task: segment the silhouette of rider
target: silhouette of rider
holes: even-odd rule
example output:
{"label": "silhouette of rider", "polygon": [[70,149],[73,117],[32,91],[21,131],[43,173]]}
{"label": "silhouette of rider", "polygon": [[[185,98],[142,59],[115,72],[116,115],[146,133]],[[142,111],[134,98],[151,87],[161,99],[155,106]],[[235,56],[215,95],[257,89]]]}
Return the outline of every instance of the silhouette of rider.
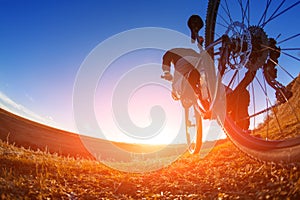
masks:
{"label": "silhouette of rider", "polygon": [[[197,95],[202,94],[199,88],[200,76],[199,72],[196,68],[196,64],[200,56],[201,55],[192,49],[182,48],[173,48],[166,52],[163,57],[162,69],[164,73],[162,77],[169,81],[173,80],[172,89],[172,96],[175,100],[179,99],[180,90],[182,89],[183,79],[187,80],[189,84]],[[189,19],[187,24],[191,31],[191,39],[193,44],[197,40],[199,49],[202,49],[202,45],[204,38],[198,35],[199,30],[203,27],[203,21],[200,16],[196,15],[192,15]],[[174,79],[170,71],[171,63],[174,65]]]}
{"label": "silhouette of rider", "polygon": [[[162,77],[169,81],[173,81],[172,86],[172,96],[175,100],[179,99],[181,94],[182,84],[184,84],[183,78],[188,81],[189,85],[193,88],[194,92],[202,103],[204,107],[208,108],[209,104],[206,100],[202,99],[201,91],[199,86],[200,84],[200,74],[197,68],[197,61],[200,57],[200,53],[198,53],[192,49],[180,48],[175,48],[168,51],[164,54],[163,59],[162,69],[164,73]],[[233,91],[228,92],[227,97],[227,109],[228,113],[238,125],[245,130],[249,128],[249,118],[248,109],[250,98],[249,93],[246,88],[248,81],[248,79],[251,80],[253,75],[246,75],[250,73],[246,73],[245,78],[239,86]],[[191,31],[191,40],[193,44],[196,40],[201,51],[204,38],[198,35],[199,30],[203,27],[203,20],[197,15],[192,15],[188,21],[188,26]],[[175,65],[174,66],[174,78],[170,72],[171,64]]]}

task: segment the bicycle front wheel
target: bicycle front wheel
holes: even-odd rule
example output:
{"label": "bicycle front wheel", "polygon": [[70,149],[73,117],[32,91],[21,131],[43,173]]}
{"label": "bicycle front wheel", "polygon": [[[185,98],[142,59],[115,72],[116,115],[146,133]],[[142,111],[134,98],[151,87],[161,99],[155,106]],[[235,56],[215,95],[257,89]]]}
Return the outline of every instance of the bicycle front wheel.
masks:
{"label": "bicycle front wheel", "polygon": [[[226,133],[236,146],[252,157],[265,161],[283,161],[287,162],[300,161],[300,68],[300,32],[299,27],[292,23],[293,19],[300,17],[300,1],[276,1],[268,0],[259,3],[246,0],[209,0],[207,9],[205,35],[205,46],[216,65],[226,91],[226,115],[225,120],[220,122]],[[227,41],[227,46],[220,42],[220,38]]]}

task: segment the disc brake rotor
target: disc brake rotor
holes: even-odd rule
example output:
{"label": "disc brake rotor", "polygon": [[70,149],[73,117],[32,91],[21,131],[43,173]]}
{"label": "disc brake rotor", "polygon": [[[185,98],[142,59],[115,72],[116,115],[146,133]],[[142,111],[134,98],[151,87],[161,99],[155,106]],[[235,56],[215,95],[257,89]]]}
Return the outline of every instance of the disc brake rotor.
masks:
{"label": "disc brake rotor", "polygon": [[237,21],[229,25],[227,30],[224,34],[228,35],[232,42],[233,46],[233,48],[230,54],[228,63],[231,68],[234,69],[239,69],[243,67],[248,63],[252,50],[251,36],[251,32],[248,29],[244,24]]}

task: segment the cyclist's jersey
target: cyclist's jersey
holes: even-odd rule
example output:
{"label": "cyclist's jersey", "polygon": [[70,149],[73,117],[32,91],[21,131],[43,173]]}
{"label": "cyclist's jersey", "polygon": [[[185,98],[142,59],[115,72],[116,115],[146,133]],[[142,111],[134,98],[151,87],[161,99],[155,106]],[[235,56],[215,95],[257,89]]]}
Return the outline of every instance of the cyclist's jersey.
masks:
{"label": "cyclist's jersey", "polygon": [[199,72],[199,82],[197,81],[192,81],[198,84],[202,85],[200,73],[205,70],[205,74],[209,77],[204,81],[208,81],[209,82],[205,84],[208,84],[211,90],[211,92],[214,90],[216,81],[215,73],[214,68],[214,64],[207,52],[202,50],[200,54],[197,53],[198,56],[186,56],[178,60],[174,66],[175,69],[173,81],[173,89],[180,95],[188,83],[189,78],[188,77],[191,71],[195,69]]}
{"label": "cyclist's jersey", "polygon": [[190,72],[194,69],[195,69],[198,63],[200,58],[199,57],[189,56],[185,56],[177,61],[175,65],[174,64],[175,68],[174,77],[172,86],[173,88],[178,94],[180,96],[184,87],[185,87],[188,81],[188,77],[187,77],[189,73]]}
{"label": "cyclist's jersey", "polygon": [[173,48],[165,53],[163,57],[163,63],[162,67],[163,71],[170,71],[171,62],[172,63],[173,63],[176,71],[177,66],[177,62],[181,59],[187,56],[199,57],[201,55],[192,49],[184,48]]}

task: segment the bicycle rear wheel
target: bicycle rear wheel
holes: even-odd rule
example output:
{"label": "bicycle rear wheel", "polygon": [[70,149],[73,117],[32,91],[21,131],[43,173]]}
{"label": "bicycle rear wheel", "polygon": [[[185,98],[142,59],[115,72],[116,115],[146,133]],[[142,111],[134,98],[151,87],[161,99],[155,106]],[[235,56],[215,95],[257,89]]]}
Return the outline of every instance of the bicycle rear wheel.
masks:
{"label": "bicycle rear wheel", "polygon": [[[237,0],[233,1],[221,0],[209,0],[207,9],[205,35],[205,46],[208,52],[215,62],[226,91],[227,109],[225,120],[220,122],[226,133],[236,146],[252,157],[266,161],[283,161],[287,162],[300,161],[300,75],[300,53],[300,29],[291,23],[292,19],[299,16],[300,1],[276,2],[269,0],[256,5],[248,0]],[[219,42],[215,42],[224,35],[231,45],[226,62],[221,64],[225,47]]]}
{"label": "bicycle rear wheel", "polygon": [[184,108],[185,112],[185,116],[186,134],[186,138],[188,146],[188,150],[190,154],[195,154],[199,153],[200,150],[202,145],[202,121],[201,116],[197,111],[194,106],[189,106],[191,107],[186,107]]}

